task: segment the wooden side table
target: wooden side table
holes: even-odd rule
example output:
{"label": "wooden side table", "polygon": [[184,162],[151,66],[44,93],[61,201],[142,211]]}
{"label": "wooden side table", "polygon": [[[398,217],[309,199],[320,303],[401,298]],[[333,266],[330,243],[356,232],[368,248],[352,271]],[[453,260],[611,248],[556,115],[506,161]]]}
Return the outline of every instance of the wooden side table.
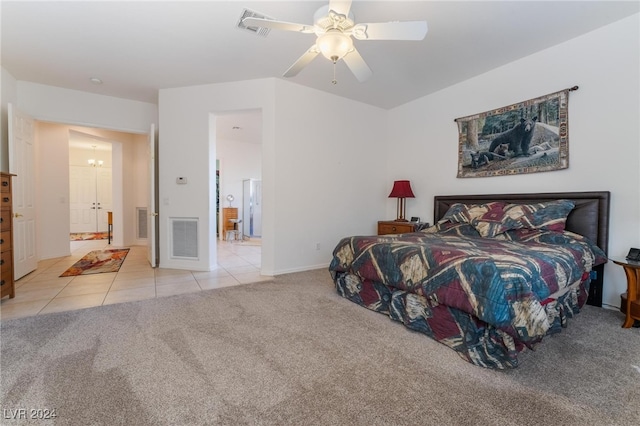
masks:
{"label": "wooden side table", "polygon": [[627,328],[634,326],[634,322],[640,321],[640,262],[629,260],[619,260],[611,259],[614,263],[623,267],[627,278],[627,292],[622,294],[621,295],[621,305],[620,309],[626,316],[625,320],[622,326],[623,328]]}
{"label": "wooden side table", "polygon": [[429,223],[415,222],[409,222],[387,221],[378,221],[378,229],[377,231],[378,235],[409,233],[416,232],[427,227],[428,227]]}

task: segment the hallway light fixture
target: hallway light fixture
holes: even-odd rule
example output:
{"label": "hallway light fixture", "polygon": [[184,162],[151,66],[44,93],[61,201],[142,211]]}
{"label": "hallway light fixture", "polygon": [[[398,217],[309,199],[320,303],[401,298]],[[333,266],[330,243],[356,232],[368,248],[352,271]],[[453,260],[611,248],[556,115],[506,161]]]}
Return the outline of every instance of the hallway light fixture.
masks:
{"label": "hallway light fixture", "polygon": [[[97,162],[95,158],[92,158],[88,159],[88,164],[93,167],[102,167],[104,163],[103,160],[97,160]],[[92,145],[93,149],[93,156],[96,157],[96,145]]]}

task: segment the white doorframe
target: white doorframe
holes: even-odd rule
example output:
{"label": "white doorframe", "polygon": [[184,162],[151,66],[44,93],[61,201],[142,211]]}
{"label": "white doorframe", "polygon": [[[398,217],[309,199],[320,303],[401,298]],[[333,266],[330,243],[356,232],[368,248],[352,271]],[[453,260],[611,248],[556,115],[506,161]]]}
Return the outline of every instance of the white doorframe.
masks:
{"label": "white doorframe", "polygon": [[148,139],[148,156],[147,160],[148,168],[147,175],[149,180],[148,185],[147,216],[147,258],[151,267],[158,267],[158,262],[157,238],[158,234],[158,206],[156,192],[156,175],[157,159],[156,154],[157,150],[155,124],[151,124]]}
{"label": "white doorframe", "polygon": [[124,198],[123,191],[124,185],[123,168],[123,147],[121,142],[112,141],[112,185],[113,197],[112,201],[113,223],[112,237],[111,244],[114,246],[124,246]]}

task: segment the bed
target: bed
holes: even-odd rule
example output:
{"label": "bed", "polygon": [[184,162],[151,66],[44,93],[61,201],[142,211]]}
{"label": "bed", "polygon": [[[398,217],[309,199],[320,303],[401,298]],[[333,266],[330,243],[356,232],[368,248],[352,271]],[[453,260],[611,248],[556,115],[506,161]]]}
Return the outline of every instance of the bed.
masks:
{"label": "bed", "polygon": [[532,349],[548,335],[562,331],[586,303],[601,307],[604,265],[608,243],[609,192],[565,192],[559,193],[451,196],[435,196],[434,201],[434,225],[419,232],[378,236],[354,236],[343,238],[335,247],[329,271],[340,295],[364,307],[387,315],[393,319],[448,346],[469,362],[483,367],[501,369],[518,367],[518,353],[527,348]]}

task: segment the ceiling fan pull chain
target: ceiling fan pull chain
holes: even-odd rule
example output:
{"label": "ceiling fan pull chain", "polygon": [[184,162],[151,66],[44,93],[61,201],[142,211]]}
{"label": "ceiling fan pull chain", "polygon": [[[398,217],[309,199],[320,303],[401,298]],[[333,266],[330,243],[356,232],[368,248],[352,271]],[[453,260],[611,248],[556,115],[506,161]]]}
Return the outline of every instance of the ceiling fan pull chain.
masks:
{"label": "ceiling fan pull chain", "polygon": [[336,73],[336,62],[334,59],[333,64],[333,77],[332,84],[337,84]]}

